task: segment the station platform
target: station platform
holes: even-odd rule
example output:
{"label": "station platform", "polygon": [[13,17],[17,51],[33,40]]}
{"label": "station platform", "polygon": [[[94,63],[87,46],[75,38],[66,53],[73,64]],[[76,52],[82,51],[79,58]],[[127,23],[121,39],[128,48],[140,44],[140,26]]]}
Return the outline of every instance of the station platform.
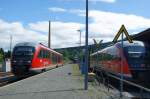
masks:
{"label": "station platform", "polygon": [[78,65],[70,64],[68,64],[61,67],[54,69],[48,71],[34,76],[28,78],[11,84],[1,87],[0,88],[0,99],[111,99],[112,95],[111,94],[106,92],[105,89],[101,89],[102,87],[99,89],[98,89],[91,84],[89,84],[89,86],[88,90],[84,90],[84,76],[80,74],[79,70],[78,69]]}

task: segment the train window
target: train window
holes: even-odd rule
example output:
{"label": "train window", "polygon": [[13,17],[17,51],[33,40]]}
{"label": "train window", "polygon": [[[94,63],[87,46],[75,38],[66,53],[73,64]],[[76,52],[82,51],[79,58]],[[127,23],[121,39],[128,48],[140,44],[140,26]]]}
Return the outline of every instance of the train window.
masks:
{"label": "train window", "polygon": [[30,47],[17,47],[15,51],[32,51],[32,48]]}
{"label": "train window", "polygon": [[41,49],[40,52],[38,54],[38,58],[41,58]]}
{"label": "train window", "polygon": [[47,50],[45,50],[45,58],[47,58],[48,54],[47,55]]}
{"label": "train window", "polygon": [[60,62],[61,58],[62,57],[58,56],[58,62]]}
{"label": "train window", "polygon": [[50,57],[50,53],[51,52],[47,51],[47,59],[51,58]]}
{"label": "train window", "polygon": [[45,50],[45,58],[48,58],[48,52],[49,51]]}
{"label": "train window", "polygon": [[49,50],[48,57],[50,60],[51,58],[51,52]]}
{"label": "train window", "polygon": [[38,55],[38,58],[43,58],[44,51],[41,49]]}
{"label": "train window", "polygon": [[144,55],[142,54],[145,53],[145,48],[141,46],[129,46],[124,48],[126,53],[128,54],[126,55],[130,58],[138,58]]}
{"label": "train window", "polygon": [[43,57],[46,58],[46,50],[42,50],[44,51]]}
{"label": "train window", "polygon": [[42,50],[43,56],[42,54],[43,58],[48,58],[48,51],[46,50]]}
{"label": "train window", "polygon": [[53,52],[52,54],[52,63],[55,64],[57,63],[57,57]]}
{"label": "train window", "polygon": [[18,46],[20,47],[15,47],[13,54],[16,55],[33,55],[34,51],[35,51],[34,47],[24,46]]}
{"label": "train window", "polygon": [[46,52],[47,51],[43,50],[43,58],[46,58]]}
{"label": "train window", "polygon": [[144,52],[144,47],[138,46],[131,46],[127,47],[128,54],[130,52]]}
{"label": "train window", "polygon": [[45,52],[46,51],[42,50],[42,58],[45,58]]}

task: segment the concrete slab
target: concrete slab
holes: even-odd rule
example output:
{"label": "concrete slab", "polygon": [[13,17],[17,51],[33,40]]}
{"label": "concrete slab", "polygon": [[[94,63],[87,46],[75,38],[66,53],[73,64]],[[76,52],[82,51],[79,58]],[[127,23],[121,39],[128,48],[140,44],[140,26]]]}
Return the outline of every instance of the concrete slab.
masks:
{"label": "concrete slab", "polygon": [[79,74],[79,72],[75,70],[78,67],[74,65],[65,65],[65,66],[54,69],[38,75],[28,78],[24,80],[20,81],[14,83],[0,88],[0,99],[108,99],[112,97],[111,95],[102,89],[100,90],[96,90],[96,87],[93,87],[92,84],[89,84],[89,88],[87,91],[83,90],[84,84],[83,80],[84,82],[83,76]]}

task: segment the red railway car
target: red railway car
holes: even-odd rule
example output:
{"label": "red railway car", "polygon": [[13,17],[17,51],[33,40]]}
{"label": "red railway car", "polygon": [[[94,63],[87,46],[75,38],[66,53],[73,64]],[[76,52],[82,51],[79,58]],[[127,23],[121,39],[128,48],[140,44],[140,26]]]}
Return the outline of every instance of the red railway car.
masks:
{"label": "red railway car", "polygon": [[11,69],[14,74],[18,76],[20,75],[24,75],[30,73],[37,72],[41,72],[47,70],[45,69],[54,68],[60,66],[64,65],[63,64],[63,58],[62,54],[59,53],[47,47],[40,43],[39,44],[35,44],[30,42],[23,42],[25,43],[20,43],[16,44],[16,45],[13,50],[12,54],[11,65]]}
{"label": "red railway car", "polygon": [[[139,41],[134,41],[133,43],[129,43],[126,41],[124,41],[124,45],[122,50],[121,43],[119,42],[114,45],[101,50],[90,55],[90,69],[93,69],[99,72],[107,71],[108,72],[116,76],[121,76],[122,74],[124,78],[128,80],[144,81],[149,82],[150,80],[149,76],[150,74],[150,45],[147,43],[146,43]],[[123,55],[123,73],[121,73],[121,55]]]}

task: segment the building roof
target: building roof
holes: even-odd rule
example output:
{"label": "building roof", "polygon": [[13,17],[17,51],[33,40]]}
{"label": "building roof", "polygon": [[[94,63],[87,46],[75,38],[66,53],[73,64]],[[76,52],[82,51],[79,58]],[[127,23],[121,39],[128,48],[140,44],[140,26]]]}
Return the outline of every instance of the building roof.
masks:
{"label": "building roof", "polygon": [[133,40],[138,40],[143,41],[150,42],[150,28],[147,29],[139,33],[132,36]]}

